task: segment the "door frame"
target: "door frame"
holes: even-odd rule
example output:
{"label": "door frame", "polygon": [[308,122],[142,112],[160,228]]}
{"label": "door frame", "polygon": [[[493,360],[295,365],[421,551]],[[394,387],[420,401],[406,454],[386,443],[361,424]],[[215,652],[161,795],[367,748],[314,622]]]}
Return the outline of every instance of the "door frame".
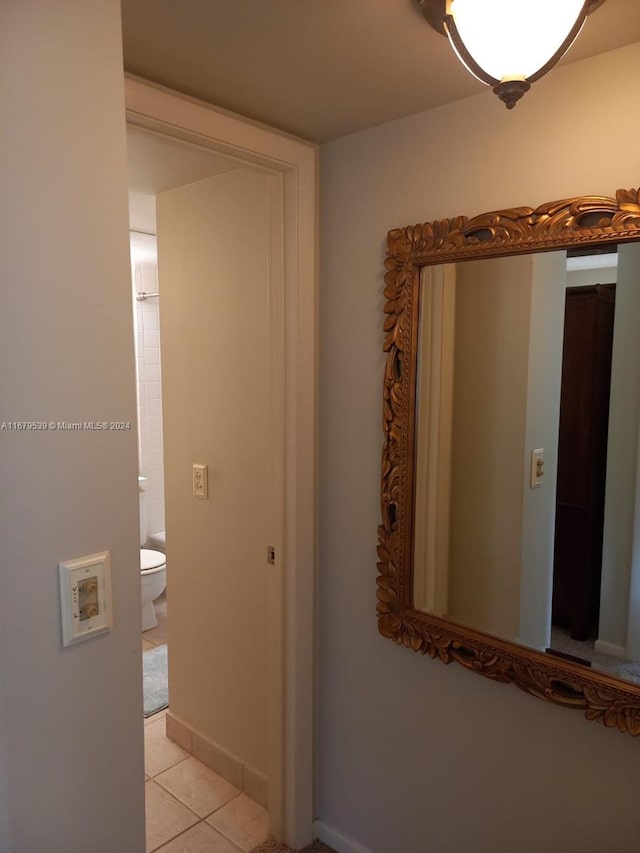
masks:
{"label": "door frame", "polygon": [[270,832],[296,850],[313,841],[313,797],[314,593],[316,550],[317,284],[317,146],[144,80],[125,75],[126,125],[149,130],[209,149],[274,175],[271,198],[270,304],[269,323],[273,343],[272,374],[275,385],[274,399],[283,403],[274,406],[271,415],[277,434],[282,473],[274,488],[280,495],[283,521],[275,567],[264,566],[269,573],[267,610],[269,699],[268,722]]}

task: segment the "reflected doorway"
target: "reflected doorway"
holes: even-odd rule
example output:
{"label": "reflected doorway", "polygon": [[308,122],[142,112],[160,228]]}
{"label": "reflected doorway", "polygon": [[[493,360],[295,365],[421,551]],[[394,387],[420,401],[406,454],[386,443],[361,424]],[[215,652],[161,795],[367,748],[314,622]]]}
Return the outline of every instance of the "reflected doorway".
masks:
{"label": "reflected doorway", "polygon": [[569,631],[572,639],[582,641],[597,636],[599,619],[606,476],[607,444],[616,284],[597,284],[583,287],[570,287],[566,290],[560,410],[552,607],[552,625]]}

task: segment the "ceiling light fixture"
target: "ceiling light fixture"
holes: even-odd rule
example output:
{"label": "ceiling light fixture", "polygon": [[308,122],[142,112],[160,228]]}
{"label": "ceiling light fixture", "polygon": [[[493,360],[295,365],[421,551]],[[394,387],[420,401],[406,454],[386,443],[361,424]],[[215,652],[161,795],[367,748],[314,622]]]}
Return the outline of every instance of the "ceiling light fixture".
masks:
{"label": "ceiling light fixture", "polygon": [[440,33],[447,36],[459,59],[476,78],[490,86],[510,110],[529,89],[531,84],[539,79],[553,67],[569,48],[579,33],[588,15],[601,5],[605,0],[416,0],[429,24]]}

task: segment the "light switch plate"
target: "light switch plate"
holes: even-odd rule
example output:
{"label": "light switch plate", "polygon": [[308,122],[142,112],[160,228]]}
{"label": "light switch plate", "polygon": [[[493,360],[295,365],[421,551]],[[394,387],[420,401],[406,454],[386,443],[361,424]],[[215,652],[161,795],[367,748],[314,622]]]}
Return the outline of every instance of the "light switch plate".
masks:
{"label": "light switch plate", "polygon": [[544,448],[539,448],[531,451],[531,463],[530,486],[532,489],[542,485],[544,477]]}
{"label": "light switch plate", "polygon": [[203,499],[208,499],[208,466],[205,464],[194,463],[192,468],[193,490],[193,496]]}
{"label": "light switch plate", "polygon": [[110,552],[104,551],[59,563],[60,597],[62,624],[62,640],[65,647],[91,637],[110,631],[112,627],[112,612]]}

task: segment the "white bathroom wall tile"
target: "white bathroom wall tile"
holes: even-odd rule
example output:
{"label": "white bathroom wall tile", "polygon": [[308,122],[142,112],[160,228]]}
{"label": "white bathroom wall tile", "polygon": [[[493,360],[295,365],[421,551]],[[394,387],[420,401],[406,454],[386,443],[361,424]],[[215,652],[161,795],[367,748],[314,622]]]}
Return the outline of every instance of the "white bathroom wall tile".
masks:
{"label": "white bathroom wall tile", "polygon": [[155,330],[159,329],[159,314],[155,306],[151,306],[145,301],[143,311],[143,326],[144,330]]}
{"label": "white bathroom wall tile", "polygon": [[164,494],[151,492],[147,489],[148,498],[147,502],[148,506],[148,512],[154,515],[160,514],[160,524],[155,522],[152,529],[150,525],[149,532],[156,532],[163,527],[162,521],[164,510]]}
{"label": "white bathroom wall tile", "polygon": [[[162,494],[149,494],[148,505],[150,512],[156,512],[161,510],[164,502]],[[154,532],[161,528],[161,526],[154,525]]]}
{"label": "white bathroom wall tile", "polygon": [[148,512],[147,519],[147,524],[148,536],[159,532],[164,529],[165,525],[164,520],[164,513],[159,510],[152,512]]}
{"label": "white bathroom wall tile", "polygon": [[[145,489],[147,496],[147,533],[164,530],[164,498],[162,432],[162,419],[159,316],[159,300],[155,297],[139,302],[134,300],[133,307],[135,320],[134,327],[136,346],[136,368],[138,384],[138,414],[139,460],[140,470],[148,479]],[[135,264],[134,276],[136,292],[158,292],[157,270],[155,264]]]}
{"label": "white bathroom wall tile", "polygon": [[156,450],[149,450],[144,454],[145,458],[145,464],[149,467],[163,463],[162,451]]}
{"label": "white bathroom wall tile", "polygon": [[154,347],[144,346],[144,359],[145,367],[148,365],[160,365],[160,354],[159,347]]}
{"label": "white bathroom wall tile", "polygon": [[144,377],[146,381],[161,381],[160,370],[160,364],[145,364],[144,371]]}
{"label": "white bathroom wall tile", "polygon": [[155,479],[153,481],[153,491],[151,496],[153,500],[158,500],[163,506],[164,502],[164,492],[163,485],[162,481]]}
{"label": "white bathroom wall tile", "polygon": [[147,504],[147,531],[148,535],[160,532],[165,528],[164,503],[164,499],[159,497],[148,499]]}
{"label": "white bathroom wall tile", "polygon": [[147,430],[147,446],[149,450],[157,450],[162,451],[163,447],[162,433],[158,431],[151,431]]}
{"label": "white bathroom wall tile", "polygon": [[147,413],[150,415],[162,415],[162,402],[160,398],[155,398],[151,399],[146,399],[146,405]]}
{"label": "white bathroom wall tile", "polygon": [[147,400],[155,398],[160,399],[161,395],[161,387],[160,382],[145,382],[145,396]]}
{"label": "white bathroom wall tile", "polygon": [[140,289],[146,292],[154,292],[158,291],[158,283],[157,268],[155,264],[146,262],[143,262],[138,265],[139,269],[139,275]]}
{"label": "white bathroom wall tile", "polygon": [[149,466],[147,469],[147,476],[149,477],[149,481],[147,485],[147,492],[151,498],[159,498],[163,496],[162,483],[155,473],[157,470],[157,466]]}
{"label": "white bathroom wall tile", "polygon": [[146,416],[146,430],[144,440],[144,446],[146,451],[153,451],[157,450],[162,451],[162,435],[160,431],[154,430],[149,428],[149,420],[153,420],[152,416]]}
{"label": "white bathroom wall tile", "polygon": [[148,536],[157,534],[164,530],[165,525],[164,516],[164,506],[161,502],[158,507],[153,507],[152,510],[148,515],[148,521],[147,525],[148,531]]}
{"label": "white bathroom wall tile", "polygon": [[160,347],[160,334],[158,329],[145,329],[143,332],[144,346],[151,347]]}

